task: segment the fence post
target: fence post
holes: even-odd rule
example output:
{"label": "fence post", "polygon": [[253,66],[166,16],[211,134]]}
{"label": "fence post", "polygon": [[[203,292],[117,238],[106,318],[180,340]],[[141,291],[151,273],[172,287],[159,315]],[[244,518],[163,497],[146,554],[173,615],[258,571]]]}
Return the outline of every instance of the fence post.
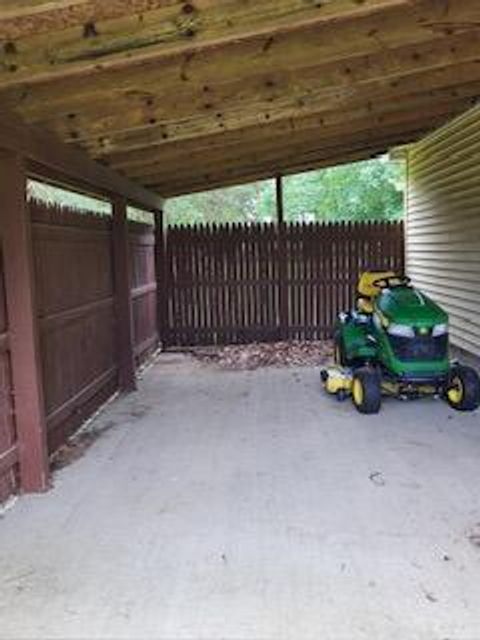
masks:
{"label": "fence post", "polygon": [[26,172],[23,158],[15,153],[1,151],[0,156],[0,223],[3,246],[6,300],[9,328],[9,341],[14,399],[15,421],[19,447],[20,481],[22,490],[26,492],[38,492],[47,490],[49,471],[47,444],[47,431],[42,379],[42,372],[36,309],[31,224],[26,199]]}
{"label": "fence post", "polygon": [[133,320],[130,271],[130,258],[127,211],[127,204],[124,198],[118,197],[113,200],[113,244],[116,315],[118,331],[117,335],[119,356],[119,386],[121,391],[127,392],[136,390],[135,364],[133,330]]}
{"label": "fence post", "polygon": [[284,210],[283,181],[282,176],[278,176],[275,181],[276,189],[277,230],[277,252],[279,283],[279,308],[278,312],[279,322],[278,335],[280,340],[288,340],[290,332],[289,329],[289,294],[287,259],[287,241],[286,234],[287,230],[284,220]]}
{"label": "fence post", "polygon": [[166,239],[164,225],[164,214],[162,210],[155,211],[155,260],[157,287],[157,321],[159,340],[162,345],[166,344],[167,324],[167,278],[166,249],[165,245]]}
{"label": "fence post", "polygon": [[283,185],[283,180],[282,176],[278,176],[275,181],[276,185],[276,199],[277,219],[278,225],[283,224],[284,220],[284,208]]}

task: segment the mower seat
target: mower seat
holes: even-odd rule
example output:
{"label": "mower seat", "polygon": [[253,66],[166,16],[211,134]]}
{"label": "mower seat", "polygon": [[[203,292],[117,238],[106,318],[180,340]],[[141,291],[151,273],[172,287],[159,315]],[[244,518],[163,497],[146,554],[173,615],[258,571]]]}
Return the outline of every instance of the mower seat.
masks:
{"label": "mower seat", "polygon": [[378,280],[395,277],[395,272],[364,272],[361,276],[358,284],[357,291],[358,291],[357,304],[358,312],[366,314],[372,314],[374,310],[373,301],[381,292],[381,288],[374,283]]}

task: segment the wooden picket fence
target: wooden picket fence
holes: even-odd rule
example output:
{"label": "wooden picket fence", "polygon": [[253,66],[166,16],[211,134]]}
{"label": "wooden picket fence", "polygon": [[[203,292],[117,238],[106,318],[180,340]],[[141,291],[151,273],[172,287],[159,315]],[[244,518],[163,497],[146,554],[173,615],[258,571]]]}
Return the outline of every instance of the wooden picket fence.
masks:
{"label": "wooden picket fence", "polygon": [[165,301],[162,322],[162,339],[165,346],[219,345],[281,340],[312,340],[330,338],[338,311],[351,307],[355,294],[355,288],[360,272],[370,269],[404,270],[403,224],[399,223],[353,223],[315,224],[276,225],[212,225],[170,228],[166,237],[163,291]]}

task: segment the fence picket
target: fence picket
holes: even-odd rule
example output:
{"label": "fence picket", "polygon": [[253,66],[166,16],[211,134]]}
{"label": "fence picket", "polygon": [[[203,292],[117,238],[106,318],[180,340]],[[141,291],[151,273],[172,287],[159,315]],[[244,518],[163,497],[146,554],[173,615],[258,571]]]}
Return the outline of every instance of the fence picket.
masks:
{"label": "fence picket", "polygon": [[403,225],[394,223],[349,223],[336,224],[226,225],[205,225],[188,228],[176,227],[167,233],[164,268],[168,283],[167,291],[168,311],[167,344],[171,346],[230,344],[283,339],[317,339],[330,337],[337,313],[352,304],[359,275],[364,269],[386,269],[403,270]]}

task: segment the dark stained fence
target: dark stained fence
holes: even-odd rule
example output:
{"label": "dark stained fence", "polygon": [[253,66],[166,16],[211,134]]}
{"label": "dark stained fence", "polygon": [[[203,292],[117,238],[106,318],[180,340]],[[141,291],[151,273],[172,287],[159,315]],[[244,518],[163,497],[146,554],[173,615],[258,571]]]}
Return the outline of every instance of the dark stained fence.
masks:
{"label": "dark stained fence", "polygon": [[184,346],[245,343],[259,341],[324,339],[330,337],[337,313],[341,310],[350,308],[354,300],[356,283],[361,272],[370,269],[404,270],[403,224],[382,223],[342,223],[328,225],[318,224],[276,225],[231,225],[192,227],[173,227],[168,232],[165,251],[165,292],[167,304],[163,341],[166,346]]}
{"label": "dark stained fence", "polygon": [[153,226],[133,221],[129,221],[129,227],[131,274],[131,286],[135,355],[138,363],[142,362],[155,350],[158,343],[157,316],[157,288],[155,264],[155,239]]}
{"label": "dark stained fence", "polygon": [[13,399],[10,370],[10,362],[8,326],[4,285],[2,252],[0,247],[0,503],[16,490],[17,482],[17,475],[18,453],[13,408]]}
{"label": "dark stained fence", "polygon": [[30,208],[32,221],[37,303],[49,447],[54,451],[76,427],[116,390],[118,379],[115,337],[115,309],[110,218],[77,213],[32,202]]}
{"label": "dark stained fence", "polygon": [[[32,221],[37,303],[49,447],[53,451],[118,388],[118,359],[114,273],[112,247],[112,222],[110,217],[102,217],[44,205],[33,201],[30,205]],[[152,348],[156,339],[156,313],[154,295],[154,249],[151,245],[152,230],[148,227],[129,222],[134,328],[134,340],[139,361]]]}

